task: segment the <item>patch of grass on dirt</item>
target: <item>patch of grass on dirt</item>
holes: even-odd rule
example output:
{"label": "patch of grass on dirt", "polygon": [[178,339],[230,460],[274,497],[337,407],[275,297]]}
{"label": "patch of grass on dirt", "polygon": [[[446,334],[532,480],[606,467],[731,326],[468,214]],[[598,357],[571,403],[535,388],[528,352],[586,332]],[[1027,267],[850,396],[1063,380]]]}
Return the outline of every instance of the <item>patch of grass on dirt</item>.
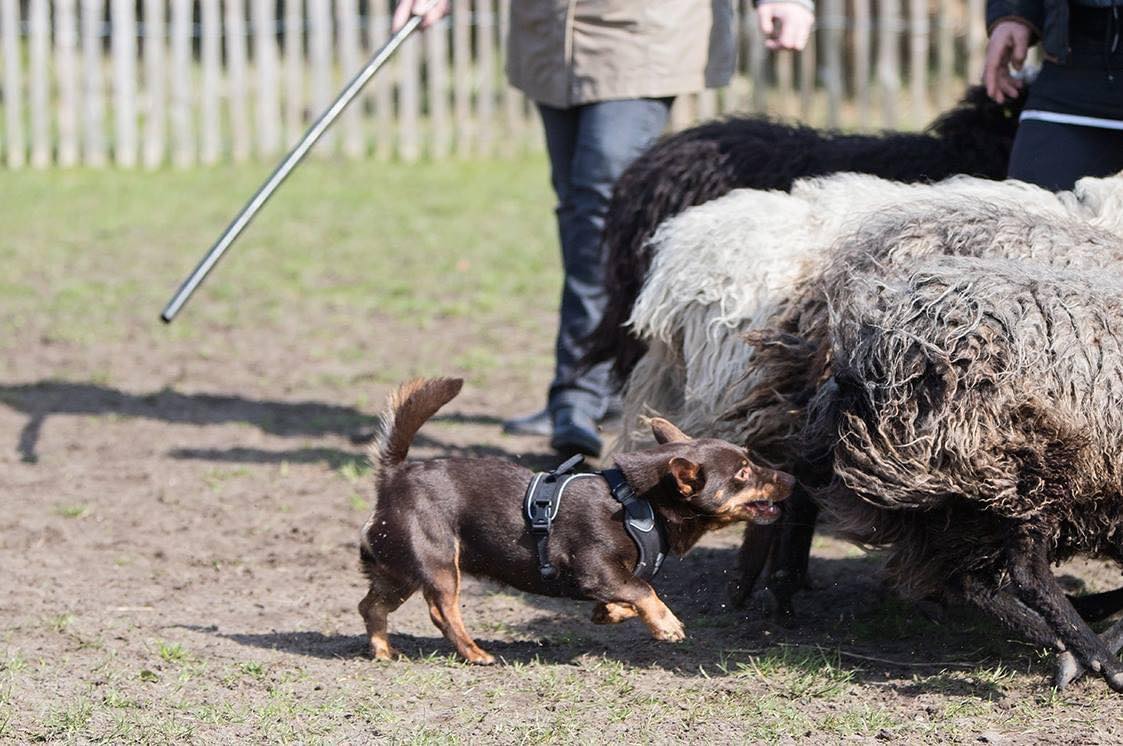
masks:
{"label": "patch of grass on dirt", "polygon": [[79,698],[73,701],[65,701],[50,707],[41,720],[41,729],[36,735],[35,740],[49,741],[68,740],[75,739],[85,734],[87,725],[93,713],[93,707],[90,701],[84,698]]}
{"label": "patch of grass on dirt", "polygon": [[856,669],[842,665],[839,654],[825,649],[805,649],[785,646],[759,655],[751,655],[745,660],[737,661],[731,660],[723,664],[722,671],[743,677],[757,677],[774,692],[789,700],[832,699],[848,690],[856,673]]}
{"label": "patch of grass on dirt", "polygon": [[67,613],[57,614],[46,619],[46,623],[50,629],[60,634],[65,632],[74,621],[74,615]]}
{"label": "patch of grass on dirt", "polygon": [[89,506],[82,504],[69,504],[56,506],[56,513],[63,518],[74,519],[81,518],[87,515],[89,511]]}
{"label": "patch of grass on dirt", "polygon": [[158,655],[164,662],[178,664],[188,663],[192,660],[192,656],[188,652],[180,643],[170,643],[161,641],[158,645]]}

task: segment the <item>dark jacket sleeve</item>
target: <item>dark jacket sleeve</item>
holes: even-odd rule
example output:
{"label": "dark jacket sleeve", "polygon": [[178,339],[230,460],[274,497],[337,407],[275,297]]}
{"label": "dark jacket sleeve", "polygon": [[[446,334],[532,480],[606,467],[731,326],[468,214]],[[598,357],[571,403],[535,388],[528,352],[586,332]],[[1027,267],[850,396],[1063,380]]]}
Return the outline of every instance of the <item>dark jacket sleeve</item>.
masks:
{"label": "dark jacket sleeve", "polygon": [[988,34],[992,31],[996,24],[1004,20],[1016,20],[1024,23],[1030,27],[1036,39],[1041,39],[1045,13],[1045,0],[987,0],[986,15],[986,23]]}

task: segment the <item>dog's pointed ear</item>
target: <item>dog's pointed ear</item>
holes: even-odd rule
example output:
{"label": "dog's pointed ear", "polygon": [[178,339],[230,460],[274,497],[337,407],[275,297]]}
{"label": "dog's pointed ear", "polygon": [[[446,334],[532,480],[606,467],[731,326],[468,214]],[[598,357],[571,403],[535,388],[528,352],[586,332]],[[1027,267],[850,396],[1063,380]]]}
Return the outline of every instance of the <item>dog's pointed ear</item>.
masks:
{"label": "dog's pointed ear", "polygon": [[668,420],[656,417],[651,419],[650,423],[654,437],[659,444],[665,444],[671,442],[691,441],[691,438],[680,430]]}
{"label": "dog's pointed ear", "polygon": [[673,457],[669,463],[669,473],[674,480],[679,493],[687,498],[701,491],[705,481],[700,465],[682,457]]}

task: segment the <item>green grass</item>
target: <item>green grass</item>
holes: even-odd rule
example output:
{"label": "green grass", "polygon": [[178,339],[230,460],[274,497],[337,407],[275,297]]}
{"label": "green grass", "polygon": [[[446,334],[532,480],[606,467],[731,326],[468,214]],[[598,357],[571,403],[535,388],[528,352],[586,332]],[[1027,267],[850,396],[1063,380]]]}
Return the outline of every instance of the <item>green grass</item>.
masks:
{"label": "green grass", "polygon": [[89,506],[81,504],[72,504],[70,505],[62,505],[56,506],[56,513],[62,517],[72,519],[81,518],[87,515],[89,511]]}
{"label": "green grass", "polygon": [[[421,331],[451,317],[480,318],[488,326],[528,324],[527,308],[552,309],[558,293],[559,271],[546,164],[540,157],[510,161],[395,164],[311,161],[303,165],[256,218],[172,327],[160,334],[201,342],[207,329],[235,324],[264,329],[308,315],[325,316],[351,333],[377,337],[379,318],[409,318]],[[0,261],[6,269],[0,284],[5,310],[0,333],[33,325],[47,342],[93,343],[120,339],[139,328],[155,329],[157,312],[267,173],[267,165],[156,172],[81,171],[0,173]],[[496,362],[482,350],[465,353],[465,364],[487,368]],[[199,344],[198,355],[221,357],[230,351]],[[309,348],[310,357],[336,354],[330,344]]]}

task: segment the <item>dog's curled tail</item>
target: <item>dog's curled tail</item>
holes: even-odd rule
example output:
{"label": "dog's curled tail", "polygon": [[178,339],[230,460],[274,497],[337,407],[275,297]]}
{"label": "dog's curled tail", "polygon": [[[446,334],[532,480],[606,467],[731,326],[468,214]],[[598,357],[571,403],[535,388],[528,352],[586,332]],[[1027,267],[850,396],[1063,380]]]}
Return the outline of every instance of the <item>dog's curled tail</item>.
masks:
{"label": "dog's curled tail", "polygon": [[419,378],[403,383],[389,398],[382,419],[379,433],[369,449],[369,458],[374,468],[376,485],[386,470],[404,461],[414,438],[420,427],[442,407],[459,393],[464,381],[458,378],[445,378],[423,379]]}

